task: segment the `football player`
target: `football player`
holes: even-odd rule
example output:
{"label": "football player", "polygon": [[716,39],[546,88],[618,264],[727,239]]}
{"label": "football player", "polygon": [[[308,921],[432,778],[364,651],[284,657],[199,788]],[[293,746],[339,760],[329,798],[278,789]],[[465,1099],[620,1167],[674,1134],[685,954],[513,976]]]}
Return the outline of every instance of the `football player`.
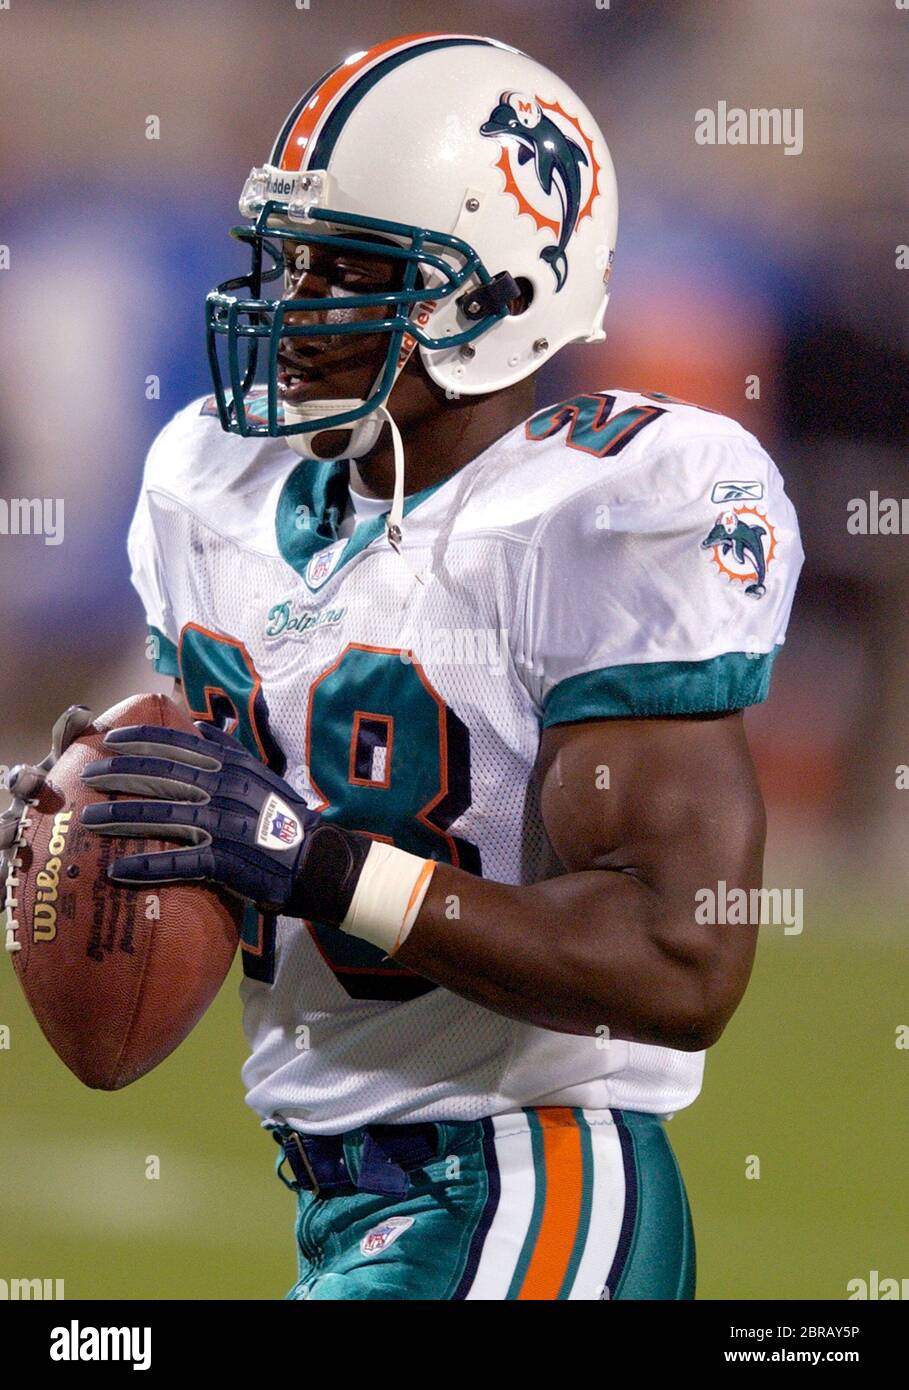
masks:
{"label": "football player", "polygon": [[83,813],[99,834],[163,836],[173,849],[118,859],[110,873],[127,884],[210,880],[247,899],[243,946],[247,1101],[278,1142],[278,1172],[297,1194],[298,1277],[288,1299],[691,1299],[696,1268],[688,1202],[663,1121],[698,1095],[705,1056],[743,997],[757,927],[716,925],[697,910],[704,891],[760,884],[765,817],[743,727],[743,709],[765,699],[802,559],[795,517],[777,469],[757,440],[729,418],[661,395],[610,388],[535,408],[533,374],[566,344],[602,342],[618,202],[610,153],[592,114],[566,83],[521,52],[487,38],[435,33],[391,40],[345,60],[301,95],[239,201],[252,267],[207,296],[207,335],[214,394],[181,410],[152,445],[128,547],[161,672],[175,678],[199,736],[157,728],[117,729],[86,780],[119,796]]}

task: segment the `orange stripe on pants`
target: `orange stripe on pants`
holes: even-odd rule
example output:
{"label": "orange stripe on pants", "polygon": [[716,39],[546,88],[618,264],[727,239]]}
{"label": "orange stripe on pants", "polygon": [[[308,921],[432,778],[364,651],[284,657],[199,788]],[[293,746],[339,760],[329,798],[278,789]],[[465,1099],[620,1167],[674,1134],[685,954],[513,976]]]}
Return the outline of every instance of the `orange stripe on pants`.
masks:
{"label": "orange stripe on pants", "polygon": [[543,1152],[546,1180],[545,1206],[539,1234],[518,1299],[551,1301],[558,1297],[572,1254],[580,1217],[582,1200],[582,1154],[580,1130],[570,1108],[544,1107],[535,1112],[543,1133]]}

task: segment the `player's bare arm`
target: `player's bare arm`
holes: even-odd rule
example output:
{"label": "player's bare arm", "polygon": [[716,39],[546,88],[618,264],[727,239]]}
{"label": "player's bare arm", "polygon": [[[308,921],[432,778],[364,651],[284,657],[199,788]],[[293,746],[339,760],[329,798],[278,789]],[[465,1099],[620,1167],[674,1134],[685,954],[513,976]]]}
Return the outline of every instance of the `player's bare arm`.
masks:
{"label": "player's bare arm", "polygon": [[[547,832],[566,870],[565,875],[522,888],[484,880],[440,864],[421,912],[396,958],[423,975],[495,1011],[558,1031],[587,1034],[607,1025],[612,1036],[683,1049],[701,1049],[716,1042],[748,984],[757,928],[697,924],[696,893],[719,880],[747,890],[760,885],[765,817],[739,713],[717,719],[606,721],[557,726],[544,733],[538,763],[542,813]],[[705,775],[705,769],[722,769],[722,776]]]}
{"label": "player's bare arm", "polygon": [[[423,976],[487,1008],[545,1028],[582,1035],[608,1026],[611,1036],[696,1051],[716,1042],[747,986],[756,942],[756,928],[747,924],[733,927],[699,922],[696,894],[717,881],[748,891],[761,885],[765,814],[740,712],[717,719],[594,721],[556,726],[543,734],[537,766],[541,811],[548,835],[565,869],[565,874],[533,885],[515,886],[480,878],[448,865],[438,865],[418,916],[395,958]],[[723,768],[723,777],[704,777],[703,768]]]}

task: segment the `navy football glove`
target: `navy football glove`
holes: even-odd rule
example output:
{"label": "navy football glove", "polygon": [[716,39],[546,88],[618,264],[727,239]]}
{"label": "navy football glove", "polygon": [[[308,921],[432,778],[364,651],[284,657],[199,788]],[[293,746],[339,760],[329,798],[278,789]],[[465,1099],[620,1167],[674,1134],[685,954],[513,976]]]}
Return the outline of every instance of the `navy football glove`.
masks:
{"label": "navy football glove", "polygon": [[81,815],[82,824],[104,835],[174,840],[185,847],[116,859],[108,868],[108,877],[127,885],[206,880],[254,902],[262,910],[337,924],[344,919],[372,841],[325,822],[294,790],[233,738],[211,724],[197,723],[199,736],[159,726],[133,726],[110,730],[104,741],[116,754],[88,764],[81,778],[92,789],[143,798],[86,806]]}

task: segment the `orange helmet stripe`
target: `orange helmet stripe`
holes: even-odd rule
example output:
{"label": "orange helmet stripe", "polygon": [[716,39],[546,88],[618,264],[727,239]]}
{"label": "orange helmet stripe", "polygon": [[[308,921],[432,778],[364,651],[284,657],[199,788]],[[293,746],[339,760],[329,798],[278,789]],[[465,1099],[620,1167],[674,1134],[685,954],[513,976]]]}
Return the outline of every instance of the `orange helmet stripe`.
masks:
{"label": "orange helmet stripe", "polygon": [[399,49],[438,36],[438,33],[425,33],[392,39],[376,46],[344,63],[327,77],[298,116],[286,140],[280,157],[279,168],[289,172],[297,172],[302,166],[317,126],[328,111],[336,97],[367,68],[375,62]]}

